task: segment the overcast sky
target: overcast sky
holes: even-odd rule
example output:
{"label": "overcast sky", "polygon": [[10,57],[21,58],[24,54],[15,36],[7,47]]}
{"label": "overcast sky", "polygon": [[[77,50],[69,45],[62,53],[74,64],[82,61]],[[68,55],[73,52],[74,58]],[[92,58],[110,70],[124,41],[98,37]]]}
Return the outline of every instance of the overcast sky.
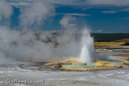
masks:
{"label": "overcast sky", "polygon": [[76,23],[77,26],[81,28],[81,26],[86,26],[90,27],[91,31],[94,32],[105,32],[110,33],[108,32],[118,33],[122,32],[129,33],[129,0],[47,0],[47,3],[38,3],[38,0],[6,0],[6,2],[0,2],[0,20],[4,20],[2,19],[4,16],[4,19],[9,19],[9,15],[11,23],[10,26],[13,28],[15,28],[20,25],[32,26],[37,27],[35,26],[40,25],[40,28],[44,30],[60,30],[61,28],[60,20],[64,17],[62,16],[71,16],[76,19],[74,20],[77,22],[75,22],[70,25],[74,25],[74,23]]}

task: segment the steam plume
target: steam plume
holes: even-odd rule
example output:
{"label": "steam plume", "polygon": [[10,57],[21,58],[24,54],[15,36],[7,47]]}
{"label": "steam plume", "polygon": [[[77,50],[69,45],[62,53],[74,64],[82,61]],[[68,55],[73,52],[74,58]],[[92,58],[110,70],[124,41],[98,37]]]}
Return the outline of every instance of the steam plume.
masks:
{"label": "steam plume", "polygon": [[[77,18],[70,16],[67,15],[62,18],[59,23],[61,24],[62,28],[62,30],[56,35],[55,35],[48,31],[43,31],[39,30],[35,31],[30,29],[31,28],[35,28],[40,27],[43,23],[44,21],[53,16],[54,16],[55,12],[55,6],[52,4],[44,0],[37,0],[33,2],[32,5],[26,6],[28,7],[21,8],[21,13],[19,17],[20,21],[20,25],[22,30],[12,30],[9,26],[5,25],[0,25],[0,59],[4,60],[5,63],[6,61],[12,59],[10,60],[27,61],[51,61],[56,60],[60,58],[68,57],[72,56],[77,57],[80,55],[80,41],[78,37],[76,36],[78,31],[76,27],[77,26],[75,22]],[[9,19],[12,14],[12,8],[7,2],[3,1],[0,1],[4,4],[3,6],[0,2],[0,18],[2,18]],[[21,31],[24,29],[26,28],[28,29],[24,32]],[[6,11],[1,7],[5,7],[7,9]],[[1,22],[5,22],[3,21],[1,20]]]}
{"label": "steam plume", "polygon": [[12,7],[4,0],[0,0],[0,25],[3,25],[7,23],[7,20],[9,20],[11,15],[12,15],[13,11]]}
{"label": "steam plume", "polygon": [[21,14],[19,18],[20,18],[20,23],[23,28],[23,26],[26,27],[32,27],[30,28],[35,27],[36,28],[37,27],[41,25],[41,23],[42,25],[44,21],[48,18],[55,15],[55,6],[48,2],[49,1],[43,0],[36,0],[32,3],[33,4],[22,8],[21,9]]}

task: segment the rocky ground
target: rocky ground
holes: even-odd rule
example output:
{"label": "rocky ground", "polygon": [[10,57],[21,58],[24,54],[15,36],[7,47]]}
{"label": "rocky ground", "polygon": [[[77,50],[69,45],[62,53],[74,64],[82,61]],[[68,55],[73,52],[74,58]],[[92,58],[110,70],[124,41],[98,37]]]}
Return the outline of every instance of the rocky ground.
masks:
{"label": "rocky ground", "polygon": [[16,65],[14,66],[0,68],[0,86],[61,86],[59,85],[64,86],[129,86],[129,69],[128,67],[116,70],[99,71],[95,72],[91,72],[85,71],[81,72],[63,71],[44,71],[34,70],[22,69],[18,67]]}

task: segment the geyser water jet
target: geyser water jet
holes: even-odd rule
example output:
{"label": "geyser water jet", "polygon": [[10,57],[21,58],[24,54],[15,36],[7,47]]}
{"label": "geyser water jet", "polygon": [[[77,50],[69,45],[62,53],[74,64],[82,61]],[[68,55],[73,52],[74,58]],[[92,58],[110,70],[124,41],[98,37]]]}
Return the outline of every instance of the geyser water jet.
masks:
{"label": "geyser water jet", "polygon": [[85,29],[84,30],[82,35],[81,44],[81,49],[80,58],[80,62],[89,64],[93,62],[94,58],[94,52],[95,54],[94,50],[94,46],[93,43],[94,43],[93,39],[90,35],[89,31]]}

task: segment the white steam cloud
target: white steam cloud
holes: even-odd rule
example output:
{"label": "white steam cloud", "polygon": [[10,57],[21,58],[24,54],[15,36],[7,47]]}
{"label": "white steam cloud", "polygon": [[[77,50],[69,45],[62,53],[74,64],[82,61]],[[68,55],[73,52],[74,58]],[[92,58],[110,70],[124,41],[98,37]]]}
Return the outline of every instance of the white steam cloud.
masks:
{"label": "white steam cloud", "polygon": [[[61,36],[57,38],[58,42],[62,44],[62,43],[66,43],[70,41],[75,40],[75,34],[77,30],[76,27],[76,23],[73,21],[76,21],[76,18],[68,15],[65,16],[61,19],[59,23],[60,23],[63,29],[62,34],[61,32],[62,35]],[[64,40],[61,40],[62,39]]]}
{"label": "white steam cloud", "polygon": [[45,20],[49,17],[56,15],[55,14],[55,6],[45,0],[36,0],[32,3],[33,4],[22,8],[21,10],[20,21],[21,19],[20,23],[22,27],[24,26],[25,27],[29,27],[34,26],[32,27],[36,26],[36,27],[41,25],[44,21]]}
{"label": "white steam cloud", "polygon": [[11,16],[13,11],[11,6],[8,4],[10,3],[8,3],[4,0],[0,0],[0,21],[6,20],[10,19],[10,15]]}
{"label": "white steam cloud", "polygon": [[59,51],[62,50],[61,53],[62,51],[61,55],[66,56],[71,56],[78,57],[80,53],[79,50],[80,52],[80,42],[78,38],[76,37],[78,33],[77,34],[76,22],[75,24],[76,18],[68,15],[67,15],[65,16],[61,19],[59,23],[60,23],[63,29],[61,30],[59,34],[59,35],[61,35],[56,38],[57,42],[62,46],[59,47]]}
{"label": "white steam cloud", "polygon": [[[48,61],[59,60],[64,57],[76,56],[76,57],[78,56],[80,52],[79,48],[80,48],[79,42],[75,40],[75,36],[73,34],[69,35],[69,34],[64,34],[60,36],[55,37],[49,32],[45,32],[39,31],[41,32],[35,32],[30,30],[25,33],[20,32],[22,31],[11,30],[8,28],[3,26],[3,28],[1,25],[0,30],[0,58],[3,59],[13,59],[23,61]],[[67,35],[67,37],[65,36]],[[65,40],[67,41],[64,41]],[[56,44],[57,43],[59,44]]]}
{"label": "white steam cloud", "polygon": [[[49,43],[45,44],[42,39],[43,36],[45,36],[47,35],[42,35],[42,33],[40,39],[36,38],[35,33],[31,31],[25,32],[27,33],[22,34],[20,33],[22,32],[18,31],[13,30],[13,31],[6,27],[0,27],[0,52],[3,57],[4,55],[4,58],[12,58],[17,60],[28,61],[42,61],[40,60],[45,61],[47,57],[48,60],[48,57],[52,57],[51,54],[51,50],[49,50],[53,48],[53,46],[50,42],[50,45]],[[44,38],[45,41],[45,37]]]}
{"label": "white steam cloud", "polygon": [[[59,23],[61,24],[62,28],[62,30],[56,35],[48,31],[39,31],[41,30],[34,31],[29,28],[33,28],[40,27],[41,24],[50,17],[54,16],[55,12],[55,6],[52,4],[44,0],[35,0],[32,4],[23,8],[21,8],[21,13],[19,17],[20,21],[20,25],[22,28],[22,29],[26,28],[28,29],[24,32],[23,32],[20,30],[11,30],[11,28],[3,25],[0,25],[0,63],[3,62],[9,62],[6,60],[10,60],[29,61],[51,61],[56,60],[60,58],[73,56],[74,57],[78,57],[80,54],[80,40],[78,37],[76,32],[78,32],[76,28],[76,22],[75,24],[76,18],[71,16],[67,15],[62,18]],[[12,7],[4,1],[1,1],[3,4],[0,3],[0,16],[1,16],[8,19],[11,16],[12,12]],[[3,10],[4,6],[7,10],[8,11]]]}
{"label": "white steam cloud", "polygon": [[[21,24],[22,29],[27,28],[28,28],[28,30],[27,30],[24,32],[20,30],[13,30],[9,27],[4,25],[0,25],[0,63],[8,63],[8,62],[13,60],[24,61],[49,61],[58,60],[64,57],[74,56],[78,57],[80,52],[79,47],[80,47],[79,40],[78,42],[76,37],[75,39],[75,33],[76,29],[73,28],[77,25],[73,22],[77,19],[75,17],[69,16],[64,16],[60,21],[60,23],[63,29],[58,35],[55,35],[48,31],[34,31],[29,29],[31,27],[37,26],[37,27],[41,25],[47,18],[52,17],[55,13],[55,6],[43,0],[37,0],[39,1],[34,1],[31,6],[28,6],[24,8],[21,8],[21,13],[19,17],[20,21],[20,26]],[[11,16],[12,12],[12,7],[4,1],[0,1],[3,3],[5,3],[5,5],[4,6],[0,4],[2,6],[9,10],[7,10],[7,12],[2,9],[4,8],[0,8],[1,11],[0,16],[4,17],[8,19]]]}
{"label": "white steam cloud", "polygon": [[73,28],[73,26],[77,26],[75,25],[77,24],[73,23],[76,19],[77,18],[67,15],[63,17],[60,21],[60,23],[62,26],[63,27],[68,29],[69,28]]}

